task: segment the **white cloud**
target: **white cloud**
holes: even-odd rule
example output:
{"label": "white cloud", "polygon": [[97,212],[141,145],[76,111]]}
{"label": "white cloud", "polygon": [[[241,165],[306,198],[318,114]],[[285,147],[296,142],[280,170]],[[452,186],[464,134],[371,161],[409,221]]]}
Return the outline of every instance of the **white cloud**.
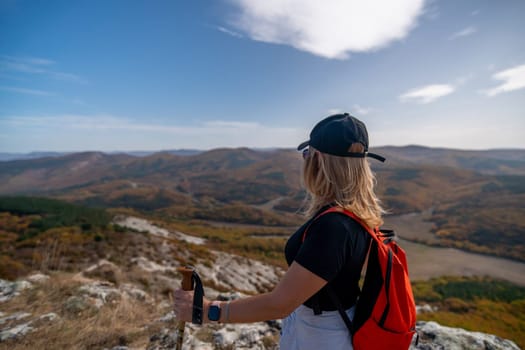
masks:
{"label": "white cloud", "polygon": [[332,108],[327,111],[328,115],[333,115],[337,114],[344,113],[344,111],[342,109],[338,108]]}
{"label": "white cloud", "polygon": [[0,90],[17,93],[39,96],[53,96],[56,94],[51,92],[33,89],[21,88],[4,86],[0,86]]}
{"label": "white cloud", "polygon": [[416,127],[404,125],[401,127],[395,125],[387,129],[375,130],[373,129],[369,131],[370,140],[375,141],[373,145],[393,145],[402,146],[414,144],[432,147],[440,147],[462,149],[479,149],[518,148],[525,148],[525,143],[521,130],[524,128],[519,128],[511,124],[500,124],[498,128],[498,133],[494,133],[494,126],[490,123],[470,123],[458,118],[455,123],[449,123],[453,126],[448,128],[442,123],[436,123],[429,121],[423,125],[419,125]]}
{"label": "white cloud", "polygon": [[477,32],[477,30],[475,27],[471,26],[468,27],[455,33],[453,33],[449,38],[449,40],[453,40],[461,37],[465,37],[473,34]]}
{"label": "white cloud", "polygon": [[239,33],[221,26],[218,26],[217,29],[222,32],[237,38],[242,38],[243,36]]}
{"label": "white cloud", "polygon": [[447,84],[434,84],[417,88],[410,90],[403,94],[399,97],[402,102],[414,102],[424,104],[432,102],[439,98],[443,97],[450,94],[456,90],[454,86]]}
{"label": "white cloud", "polygon": [[44,127],[50,129],[77,129],[100,130],[107,130],[150,131],[177,132],[183,130],[187,133],[191,128],[183,128],[162,124],[142,123],[126,118],[117,117],[109,115],[98,115],[94,116],[76,115],[58,115],[56,116],[17,116],[7,117],[2,121],[13,126],[26,128],[37,127]]}
{"label": "white cloud", "polygon": [[372,108],[364,107],[357,104],[354,104],[351,108],[350,110],[346,110],[339,108],[332,108],[327,111],[327,114],[330,115],[339,114],[347,112],[350,113],[354,113],[357,117],[366,115],[371,113],[373,110]]}
{"label": "white cloud", "polygon": [[525,88],[525,64],[523,65],[517,66],[495,73],[492,77],[493,79],[503,81],[503,83],[496,87],[484,92],[486,95],[491,97],[499,94]]}
{"label": "white cloud", "polygon": [[348,57],[350,52],[364,52],[382,48],[394,41],[405,38],[411,30],[415,27],[417,18],[423,13],[424,0],[400,0],[394,1],[372,0],[365,1],[331,0],[327,1],[311,0],[230,0],[240,8],[240,13],[230,24],[254,40],[287,45],[322,57],[343,59]]}
{"label": "white cloud", "polygon": [[428,0],[425,8],[423,11],[423,16],[428,19],[433,21],[437,20],[440,16],[440,12],[438,7],[434,0]]}
{"label": "white cloud", "polygon": [[463,85],[467,83],[467,82],[471,80],[476,76],[472,73],[470,73],[463,76],[461,76],[455,79],[456,86]]}
{"label": "white cloud", "polygon": [[86,80],[75,74],[60,72],[48,68],[56,63],[50,59],[31,57],[17,57],[6,55],[0,55],[0,71],[7,71],[28,74],[37,74],[50,77],[50,78],[58,80],[69,81],[79,83],[86,83]]}
{"label": "white cloud", "polygon": [[372,109],[370,108],[364,107],[357,104],[355,104],[352,108],[352,110],[356,112],[356,114],[361,115],[367,115],[371,113],[372,111]]}
{"label": "white cloud", "polygon": [[82,99],[77,97],[78,98],[73,98],[71,101],[71,103],[78,105],[85,106],[88,104]]}
{"label": "white cloud", "polygon": [[[81,149],[116,150],[134,150],[138,149],[151,150],[182,148],[208,149],[222,147],[294,147],[306,138],[308,134],[308,130],[297,128],[276,127],[268,126],[255,122],[231,121],[208,121],[192,125],[181,125],[170,122],[156,122],[146,123],[127,118],[117,117],[109,115],[60,115],[56,116],[12,116],[0,118],[0,130],[10,130],[13,135],[23,135],[29,139],[28,143],[33,144],[30,136],[36,133],[50,135],[42,146],[31,148],[64,150]],[[16,138],[18,144],[21,140],[21,136]]]}
{"label": "white cloud", "polygon": [[38,73],[38,74],[46,72],[46,67],[55,63],[50,60],[41,58],[29,57],[15,57],[7,55],[0,55],[0,67],[2,70],[15,71],[25,73]]}

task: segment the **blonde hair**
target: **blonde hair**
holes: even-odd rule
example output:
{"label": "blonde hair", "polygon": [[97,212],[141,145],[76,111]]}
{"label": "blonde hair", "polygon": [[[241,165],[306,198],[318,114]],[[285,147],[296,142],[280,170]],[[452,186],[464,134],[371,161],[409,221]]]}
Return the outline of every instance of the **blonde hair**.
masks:
{"label": "blonde hair", "polygon": [[[335,205],[351,211],[359,217],[371,228],[382,225],[382,214],[386,212],[381,208],[380,201],[373,190],[376,182],[375,177],[366,158],[355,158],[335,156],[319,152],[310,146],[308,157],[305,159],[303,167],[303,182],[309,196],[305,214],[309,216],[313,215],[323,207],[327,205]],[[360,144],[353,144],[349,151],[360,153],[364,152],[364,147]]]}

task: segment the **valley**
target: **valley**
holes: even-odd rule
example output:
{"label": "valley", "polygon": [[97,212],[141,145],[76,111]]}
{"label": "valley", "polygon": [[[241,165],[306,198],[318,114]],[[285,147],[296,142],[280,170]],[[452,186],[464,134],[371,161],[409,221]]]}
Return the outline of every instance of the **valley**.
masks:
{"label": "valley", "polygon": [[[400,238],[400,244],[406,252],[410,268],[410,275],[412,280],[423,280],[445,275],[454,276],[489,276],[493,278],[506,280],[525,287],[525,263],[514,260],[500,258],[484,254],[479,254],[468,252],[453,248],[437,247],[438,241],[432,233],[432,223],[427,221],[432,210],[428,210],[421,213],[413,213],[395,216],[386,216],[385,221],[385,227],[394,229],[396,233]],[[427,244],[417,242],[429,242]]]}
{"label": "valley", "polygon": [[[501,279],[525,287],[525,263],[486,255],[471,253],[452,248],[446,248],[431,246],[421,243],[412,242],[405,239],[420,234],[431,234],[420,229],[425,226],[422,220],[423,214],[409,214],[413,221],[412,225],[407,222],[406,215],[388,218],[388,223],[405,222],[403,233],[399,239],[400,246],[406,251],[410,270],[410,276],[412,280],[425,280],[442,276],[486,276],[496,279]],[[160,232],[168,232],[144,220],[129,217],[118,221],[120,225],[141,231],[143,230],[156,235]],[[204,244],[202,238],[190,235],[175,232],[171,233],[179,239],[198,244]],[[265,236],[261,234],[251,236],[260,239],[270,238],[282,240],[283,248],[288,235],[281,235],[269,234]],[[241,227],[259,231],[265,227],[253,225]],[[220,223],[213,222],[212,225],[220,227]],[[415,226],[419,231],[413,231]],[[399,227],[394,224],[390,227]]]}
{"label": "valley", "polygon": [[[300,180],[301,158],[294,150],[256,151],[242,148],[213,150],[184,156],[167,152],[141,156],[92,152],[58,155],[53,157],[0,162],[0,322],[0,349],[51,348],[121,348],[167,349],[173,346],[175,318],[170,311],[170,294],[180,281],[175,267],[189,264],[197,267],[202,276],[207,294],[214,298],[232,298],[269,291],[286,269],[282,251],[287,238],[305,220],[298,214],[306,199]],[[378,182],[377,191],[387,210],[384,227],[394,229],[407,254],[415,296],[420,310],[419,319],[498,335],[523,345],[525,282],[525,152],[521,150],[463,151],[408,146],[383,148],[375,151],[388,157],[386,165],[374,166]],[[188,348],[223,349],[234,345],[239,349],[274,349],[278,339],[279,321],[246,326],[188,327]],[[432,334],[421,346],[459,347],[483,340],[496,349],[517,349],[513,343],[493,336],[442,327],[432,322],[423,322],[418,325]],[[451,341],[447,334],[456,334]]]}

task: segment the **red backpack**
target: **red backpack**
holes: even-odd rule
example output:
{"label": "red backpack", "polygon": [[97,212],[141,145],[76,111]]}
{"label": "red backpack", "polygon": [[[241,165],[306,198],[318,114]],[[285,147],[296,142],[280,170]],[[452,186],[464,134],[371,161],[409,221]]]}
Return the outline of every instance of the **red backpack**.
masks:
{"label": "red backpack", "polygon": [[[355,350],[404,350],[408,349],[415,333],[416,315],[415,303],[410,282],[405,252],[393,239],[393,231],[372,230],[358,217],[350,211],[337,207],[331,207],[318,215],[312,222],[321,216],[333,212],[341,213],[350,217],[360,224],[370,235],[372,239],[363,287],[359,298],[357,302],[353,322],[349,319],[338,298],[328,284],[327,291],[342,317],[352,336],[352,342]],[[306,227],[302,240],[306,238]]]}

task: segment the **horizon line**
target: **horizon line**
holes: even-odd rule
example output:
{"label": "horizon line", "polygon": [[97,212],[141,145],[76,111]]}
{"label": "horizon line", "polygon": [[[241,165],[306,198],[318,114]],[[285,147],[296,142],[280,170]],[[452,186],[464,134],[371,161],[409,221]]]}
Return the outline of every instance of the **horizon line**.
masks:
{"label": "horizon line", "polygon": [[[159,149],[145,149],[123,150],[98,150],[94,149],[72,150],[43,150],[21,151],[0,151],[0,154],[7,155],[26,155],[44,153],[59,153],[63,154],[84,153],[104,153],[108,154],[121,153],[157,153],[178,151],[179,152],[206,152],[221,149],[229,149],[233,150],[238,149],[248,149],[258,151],[288,149],[296,150],[296,147],[277,146],[273,147],[260,147],[238,146],[218,146],[218,147],[202,149],[196,148],[181,148]],[[409,147],[442,150],[473,151],[516,151],[525,150],[525,147],[505,147],[483,148],[478,149],[437,146],[430,146],[418,144],[396,145],[389,145],[385,145],[370,147],[370,149],[385,148],[411,148]]]}

